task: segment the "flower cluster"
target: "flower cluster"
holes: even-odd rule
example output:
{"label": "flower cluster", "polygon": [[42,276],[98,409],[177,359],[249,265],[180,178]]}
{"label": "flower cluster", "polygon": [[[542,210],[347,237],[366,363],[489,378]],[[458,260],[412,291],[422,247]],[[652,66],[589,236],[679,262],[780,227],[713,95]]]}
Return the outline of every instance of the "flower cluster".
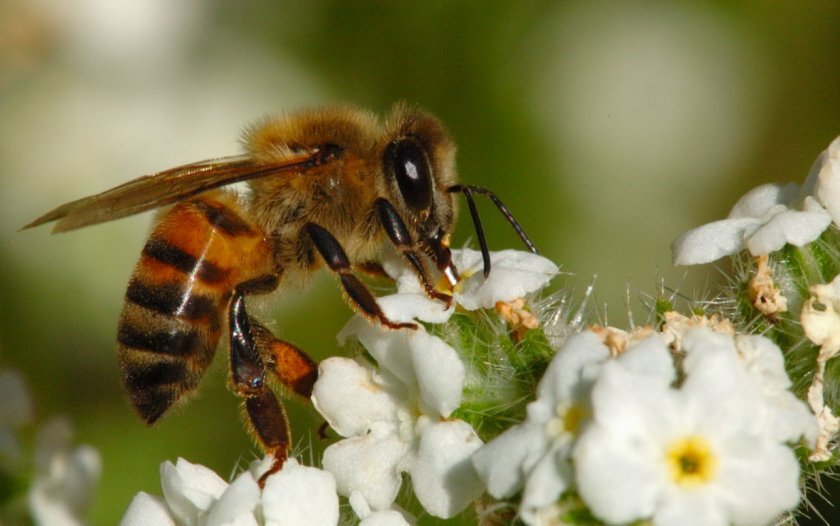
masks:
{"label": "flower cluster", "polygon": [[[83,524],[82,517],[89,505],[101,472],[101,461],[98,453],[90,446],[74,446],[72,442],[72,427],[65,418],[53,418],[38,429],[32,458],[25,453],[26,449],[17,436],[20,428],[35,420],[33,402],[23,376],[17,371],[6,369],[0,372],[0,523],[32,522],[60,526],[78,526]],[[25,496],[25,506],[18,506],[18,500],[23,501]]]}
{"label": "flower cluster", "polygon": [[716,221],[687,232],[678,238],[673,245],[674,263],[681,265],[690,265],[710,262],[746,249],[754,256],[763,255],[779,250],[786,244],[801,246],[816,240],[832,222],[840,226],[840,138],[838,136],[816,160],[803,186],[792,183],[786,185],[766,184],[753,189],[740,199],[731,210],[727,219]]}
{"label": "flower cluster", "polygon": [[[321,363],[312,398],[315,407],[343,439],[325,449],[322,470],[302,466],[291,458],[279,473],[269,476],[262,491],[256,482],[271,463],[270,457],[254,464],[228,484],[209,469],[183,461],[161,465],[163,498],[141,493],[136,496],[120,524],[211,526],[226,524],[259,525],[333,525],[339,522],[338,495],[345,496],[362,526],[407,526],[416,520],[396,503],[405,472],[410,477],[414,494],[426,513],[445,518],[454,516],[483,494],[484,488],[469,458],[483,443],[470,424],[452,415],[461,405],[470,372],[455,347],[420,326],[415,330],[387,330],[357,315],[339,334],[340,342],[359,341],[366,353],[353,359],[334,356]],[[393,254],[383,265],[397,284],[397,293],[379,299],[385,314],[395,321],[445,322],[459,309],[473,310],[494,307],[496,303],[515,300],[546,285],[559,269],[545,258],[516,251],[492,253],[493,274],[483,276],[481,253],[470,250],[453,251],[453,260],[463,276],[454,293],[453,306],[445,310],[440,302],[429,300],[417,278]]]}
{"label": "flower cluster", "polygon": [[[831,459],[830,443],[840,431],[840,420],[835,416],[840,402],[840,379],[836,373],[826,376],[827,368],[836,372],[840,366],[827,363],[840,352],[836,334],[840,334],[840,318],[835,314],[840,296],[838,281],[840,274],[840,241],[836,227],[840,226],[840,136],[816,159],[803,186],[762,185],[745,195],[733,208],[728,219],[711,223],[685,233],[674,244],[674,259],[677,264],[697,264],[712,261],[726,255],[738,256],[745,249],[756,258],[755,268],[736,259],[737,266],[745,275],[736,277],[732,293],[735,303],[739,302],[742,283],[747,283],[747,290],[758,317],[746,324],[749,330],[763,333],[783,345],[788,342],[786,354],[791,370],[795,372],[796,391],[807,398],[821,425],[816,448],[811,456],[811,461],[827,461]],[[741,314],[745,319],[755,313],[748,308]]]}
{"label": "flower cluster", "polygon": [[565,491],[573,488],[596,517],[611,524],[651,518],[656,525],[766,523],[776,515],[795,506],[799,499],[799,465],[788,443],[803,437],[812,442],[817,426],[806,405],[792,395],[779,348],[761,336],[734,337],[697,327],[682,334],[682,354],[675,354],[659,333],[632,343],[616,359],[595,332],[586,331],[570,338],[557,354],[539,385],[536,400],[529,405],[527,418],[486,445],[473,456],[474,465],[494,497],[504,498],[522,490],[519,514],[527,524],[538,524]]}
{"label": "flower cluster", "polygon": [[[371,359],[330,358],[321,364],[313,395],[316,408],[344,439],[327,448],[324,455],[324,467],[335,474],[340,494],[347,496],[357,512],[359,507],[383,511],[390,509],[400,489],[403,473],[409,474],[415,495],[426,512],[437,517],[449,518],[460,512],[483,493],[484,488],[468,459],[483,443],[470,424],[451,415],[461,404],[467,376],[467,367],[456,349],[421,326],[415,331],[389,331],[356,316],[338,336],[341,341],[356,337]],[[557,266],[544,258],[523,252],[507,251],[492,254],[493,271],[488,278],[481,273],[481,254],[471,250],[453,251],[453,261],[460,270],[463,279],[455,289],[453,305],[448,309],[428,298],[416,276],[397,260],[387,258],[383,267],[397,282],[397,293],[380,299],[383,310],[391,320],[443,323],[452,316],[457,306],[468,311],[493,307],[498,302],[511,301],[544,286],[557,272]]]}
{"label": "flower cluster", "polygon": [[[536,255],[509,250],[491,254],[492,272],[484,277],[480,252],[453,250],[453,261],[462,274],[450,306],[432,298],[396,252],[385,256],[382,269],[396,282],[396,292],[377,299],[385,315],[394,322],[416,323],[417,329],[390,330],[356,315],[337,337],[355,351],[350,357],[333,357],[321,362],[312,398],[314,406],[340,438],[324,450],[320,469],[302,466],[292,458],[260,488],[257,481],[272,459],[259,460],[229,483],[208,470],[181,460],[161,466],[163,498],[138,494],[122,524],[199,525],[339,524],[342,497],[362,526],[408,526],[418,513],[446,519],[470,509],[482,523],[506,523],[517,517],[528,525],[650,522],[656,526],[689,525],[767,524],[796,508],[801,499],[802,462],[813,471],[832,464],[840,421],[831,407],[840,397],[830,361],[840,350],[840,245],[830,250],[821,246],[840,222],[840,137],[818,159],[804,185],[764,185],[745,195],[726,219],[688,232],[673,244],[677,264],[697,264],[748,252],[756,263],[733,289],[733,308],[679,315],[665,299],[657,304],[658,325],[639,328],[630,333],[611,327],[586,326],[581,309],[570,318],[550,302],[538,304],[527,299],[559,273],[554,263]],[[796,268],[799,261],[814,262],[816,268]]]}
{"label": "flower cluster", "polygon": [[135,496],[121,522],[121,526],[220,526],[224,525],[253,526],[263,525],[278,526],[282,525],[321,526],[338,524],[339,510],[334,478],[328,473],[318,469],[299,465],[295,459],[288,460],[280,472],[268,478],[262,491],[258,485],[258,480],[273,463],[273,457],[267,457],[259,461],[255,461],[229,484],[208,468],[179,459],[176,463],[166,462],[161,466],[161,478],[164,498],[142,492]]}

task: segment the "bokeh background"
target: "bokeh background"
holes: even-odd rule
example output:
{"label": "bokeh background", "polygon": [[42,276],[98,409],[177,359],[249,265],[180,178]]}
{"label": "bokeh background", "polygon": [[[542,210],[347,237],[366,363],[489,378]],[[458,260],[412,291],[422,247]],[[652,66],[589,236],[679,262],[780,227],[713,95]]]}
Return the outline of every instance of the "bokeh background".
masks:
{"label": "bokeh background", "polygon": [[[664,284],[689,294],[714,292],[715,268],[673,269],[669,243],[684,230],[724,216],[740,195],[760,182],[802,182],[814,159],[840,131],[840,3],[834,1],[688,2],[525,1],[517,2],[283,2],[178,0],[0,0],[0,366],[22,369],[31,384],[40,416],[67,414],[74,421],[78,441],[94,445],[104,456],[104,475],[90,518],[93,524],[114,524],[138,490],[160,494],[158,464],[182,456],[226,475],[257,454],[238,422],[237,399],[225,390],[226,354],[220,351],[197,399],[149,430],[130,411],[118,380],[114,346],[116,323],[124,289],[149,227],[149,214],[53,237],[47,227],[18,233],[19,227],[56,205],[174,165],[237,152],[241,127],[262,115],[309,105],[349,103],[384,113],[398,99],[417,104],[442,118],[458,143],[461,180],[490,187],[503,198],[543,252],[572,274],[563,282],[581,292],[597,275],[595,296],[602,321],[625,327],[631,311],[637,324],[647,319],[643,299]],[[331,276],[323,275],[305,289],[288,291],[259,309],[276,333],[320,357],[343,352],[333,337],[350,315]],[[519,247],[519,241],[488,203],[480,203],[492,247]],[[288,404],[297,439],[305,443],[320,423],[310,407],[293,400]],[[463,213],[454,244],[468,242],[473,232]]]}

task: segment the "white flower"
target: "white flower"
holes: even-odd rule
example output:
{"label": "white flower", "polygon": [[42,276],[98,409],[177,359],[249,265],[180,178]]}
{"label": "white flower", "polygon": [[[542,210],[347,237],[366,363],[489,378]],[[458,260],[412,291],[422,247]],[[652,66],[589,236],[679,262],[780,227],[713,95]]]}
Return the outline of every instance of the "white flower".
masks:
{"label": "white flower", "polygon": [[280,472],[269,477],[266,482],[262,498],[262,508],[266,525],[288,526],[319,525],[328,526],[338,524],[339,516],[335,479],[329,472],[314,468],[299,465],[294,459],[289,459]]}
{"label": "white flower", "polygon": [[346,438],[328,447],[324,454],[323,466],[335,475],[339,493],[346,496],[356,495],[375,511],[390,510],[400,488],[403,471],[411,476],[414,491],[421,505],[432,515],[447,518],[457,514],[482,493],[483,488],[469,462],[469,455],[482,444],[470,425],[460,420],[446,420],[460,404],[465,374],[463,364],[454,349],[420,327],[415,331],[388,331],[355,317],[340,334],[340,339],[355,335],[377,362],[379,369],[344,358],[330,358],[321,363],[312,398],[316,408],[339,434]]}
{"label": "white flower", "polygon": [[726,219],[710,223],[684,233],[673,244],[674,263],[680,265],[689,265],[707,263],[747,248],[753,256],[764,255],[781,249],[788,243],[797,246],[802,246],[818,238],[832,221],[840,227],[840,136],[817,159],[802,189],[793,182],[785,186],[774,184],[765,184],[750,191],[737,202]]}
{"label": "white flower", "polygon": [[555,355],[538,386],[536,400],[528,405],[526,421],[507,430],[472,455],[472,462],[491,495],[497,498],[507,497],[524,488],[519,515],[530,524],[534,524],[536,510],[553,503],[572,483],[573,473],[569,460],[573,444],[591,413],[589,398],[591,386],[601,366],[609,356],[609,350],[594,333],[586,331],[571,337]]}
{"label": "white flower", "polygon": [[432,323],[444,323],[454,312],[454,303],[468,310],[493,308],[497,302],[514,300],[544,287],[559,271],[558,267],[546,258],[525,251],[507,250],[490,253],[491,271],[488,277],[484,278],[482,256],[480,252],[468,249],[452,250],[452,260],[460,273],[460,282],[455,286],[453,306],[445,310],[443,303],[428,297],[414,270],[406,266],[398,254],[387,254],[382,264],[387,273],[396,280],[398,293],[376,299],[386,316],[395,322],[408,322],[415,319]]}
{"label": "white flower", "polygon": [[840,226],[840,137],[836,137],[829,146],[817,159],[811,169],[808,179],[805,184],[806,188],[813,185],[813,193],[831,216],[835,225]]}
{"label": "white flower", "polygon": [[39,432],[35,459],[36,473],[28,494],[29,508],[36,523],[60,526],[73,526],[82,524],[79,517],[87,508],[101,473],[101,461],[97,452],[90,446],[72,447],[72,429],[66,420],[58,418],[50,421]]}
{"label": "white flower", "polygon": [[167,462],[161,465],[161,480],[164,494],[162,498],[140,492],[132,501],[121,522],[121,526],[258,526],[263,524],[269,526],[328,526],[337,524],[339,515],[335,481],[330,473],[298,464],[295,459],[288,459],[281,471],[267,478],[264,490],[260,490],[257,481],[274,460],[271,456],[259,461],[255,461],[250,468],[239,475],[230,485],[209,469],[180,459],[174,464]]}
{"label": "white flower", "polygon": [[686,335],[682,345],[687,354],[684,364],[685,379],[678,390],[663,371],[654,375],[630,366],[623,356],[644,353],[659,355],[658,362],[671,361],[665,344],[650,338],[646,347],[632,346],[621,358],[605,364],[592,392],[593,421],[581,436],[573,453],[579,493],[595,515],[605,521],[622,523],[652,517],[654,525],[699,525],[765,524],[780,513],[795,506],[799,499],[799,465],[792,451],[768,425],[773,409],[759,385],[760,375],[746,370],[731,337],[703,329],[695,329]]}

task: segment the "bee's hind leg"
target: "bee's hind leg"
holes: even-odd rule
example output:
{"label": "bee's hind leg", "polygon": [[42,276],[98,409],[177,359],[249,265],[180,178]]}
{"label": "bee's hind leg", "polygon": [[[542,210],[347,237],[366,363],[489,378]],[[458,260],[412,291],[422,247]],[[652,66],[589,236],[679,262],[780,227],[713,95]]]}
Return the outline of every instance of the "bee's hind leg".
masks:
{"label": "bee's hind leg", "polygon": [[231,382],[233,391],[244,399],[245,411],[256,439],[264,451],[275,458],[271,468],[257,481],[262,488],[268,476],[280,470],[288,456],[290,441],[289,423],[283,406],[266,382],[266,368],[258,347],[251,321],[245,309],[244,294],[240,291],[236,291],[231,299],[229,317],[231,365]]}

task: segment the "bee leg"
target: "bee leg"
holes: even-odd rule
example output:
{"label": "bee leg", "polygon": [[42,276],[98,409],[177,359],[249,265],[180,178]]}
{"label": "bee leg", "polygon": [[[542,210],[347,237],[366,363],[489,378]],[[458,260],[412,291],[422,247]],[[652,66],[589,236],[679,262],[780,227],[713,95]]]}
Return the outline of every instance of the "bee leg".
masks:
{"label": "bee leg", "polygon": [[[423,285],[428,296],[444,302],[448,309],[452,302],[452,296],[437,290],[432,282],[407,228],[394,207],[386,199],[380,198],[376,200],[375,205],[379,213],[380,220],[393,245],[407,260],[415,270]],[[446,257],[441,269],[453,287],[457,282],[457,272],[451,262],[450,258]],[[449,250],[440,243],[434,246],[436,258],[439,262],[443,261],[440,256],[448,256]]]}
{"label": "bee leg", "polygon": [[318,364],[303,351],[291,343],[276,338],[270,331],[251,317],[251,330],[256,346],[267,369],[272,371],[279,381],[295,393],[307,399],[311,397],[313,387],[318,375]]}
{"label": "bee leg", "polygon": [[416,325],[412,323],[396,323],[389,320],[384,314],[373,296],[364,285],[353,273],[348,257],[334,236],[322,227],[314,223],[307,223],[305,228],[315,246],[331,270],[339,275],[343,288],[353,307],[369,318],[376,318],[384,325],[392,329],[400,329],[404,328],[417,329]]}
{"label": "bee leg", "polygon": [[262,488],[267,477],[281,469],[288,455],[290,441],[288,420],[284,408],[268,385],[265,378],[265,367],[253,333],[249,317],[245,309],[244,294],[238,289],[232,297],[229,314],[231,367],[231,380],[234,392],[245,400],[245,407],[254,435],[264,451],[274,457],[274,462],[268,471],[257,481]]}
{"label": "bee leg", "polygon": [[[251,317],[251,329],[258,349],[266,366],[284,386],[309,401],[311,398],[314,385],[318,377],[318,364],[299,348],[291,343],[277,339],[272,332]],[[326,429],[329,425],[325,420],[317,431],[319,437],[326,439]]]}

